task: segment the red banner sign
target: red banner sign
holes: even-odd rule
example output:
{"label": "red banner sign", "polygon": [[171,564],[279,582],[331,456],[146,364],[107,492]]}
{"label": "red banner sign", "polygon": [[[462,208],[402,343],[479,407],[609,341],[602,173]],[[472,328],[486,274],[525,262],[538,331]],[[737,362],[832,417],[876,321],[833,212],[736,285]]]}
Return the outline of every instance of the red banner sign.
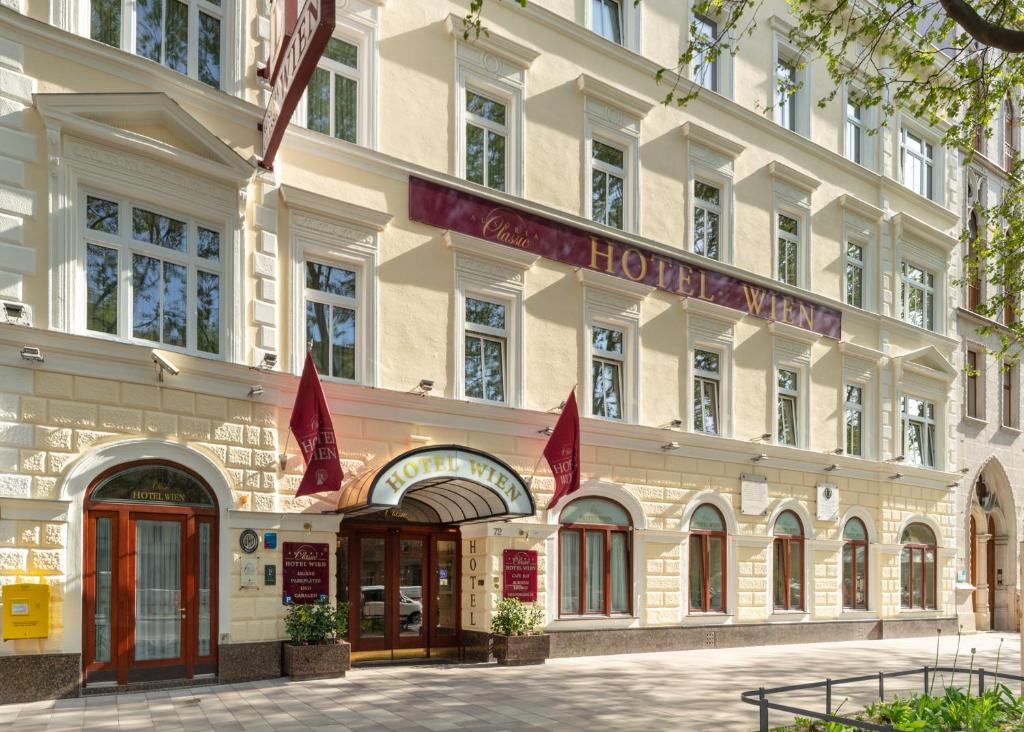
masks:
{"label": "red banner sign", "polygon": [[841,339],[841,311],[685,261],[508,206],[498,205],[486,198],[412,176],[409,182],[409,214],[411,219],[515,248],[577,267],[589,269],[653,287],[683,297],[696,298],[769,320],[783,322],[835,339]]}
{"label": "red banner sign", "polygon": [[281,61],[295,28],[298,5],[297,0],[273,0],[271,7],[270,50],[271,54],[267,70],[267,77],[271,86],[275,83],[280,69]]}
{"label": "red banner sign", "polygon": [[538,552],[531,550],[522,550],[504,549],[503,554],[503,598],[515,598],[525,602],[533,602],[537,601],[538,571]]}
{"label": "red banner sign", "polygon": [[[263,152],[262,167],[271,169],[285,131],[335,27],[335,0],[306,0],[289,31],[288,9],[282,8],[275,20],[278,25],[279,40],[284,50],[272,48],[271,75],[274,79],[271,94],[262,124]],[[277,0],[278,4],[294,0]]]}
{"label": "red banner sign", "polygon": [[283,542],[282,588],[284,604],[307,604],[315,602],[322,598],[329,598],[329,545],[325,543],[311,543]]}

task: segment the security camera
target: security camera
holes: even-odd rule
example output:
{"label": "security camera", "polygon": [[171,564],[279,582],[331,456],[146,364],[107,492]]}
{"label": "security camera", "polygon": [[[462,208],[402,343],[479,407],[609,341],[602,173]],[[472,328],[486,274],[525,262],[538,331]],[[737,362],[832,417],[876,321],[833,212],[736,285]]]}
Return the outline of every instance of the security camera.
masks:
{"label": "security camera", "polygon": [[159,380],[163,382],[163,375],[165,371],[174,377],[180,373],[180,369],[177,367],[165,357],[154,349],[151,353],[154,363],[157,364],[159,371]]}

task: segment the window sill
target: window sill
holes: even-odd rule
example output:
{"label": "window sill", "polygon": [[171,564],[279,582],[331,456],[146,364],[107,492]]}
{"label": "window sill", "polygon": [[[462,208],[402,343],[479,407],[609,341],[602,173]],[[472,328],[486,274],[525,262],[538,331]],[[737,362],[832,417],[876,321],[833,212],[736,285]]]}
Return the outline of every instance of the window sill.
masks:
{"label": "window sill", "polygon": [[801,622],[810,620],[810,613],[802,610],[773,610],[772,614],[768,617],[767,622]]}
{"label": "window sill", "polygon": [[987,420],[981,417],[969,416],[966,415],[962,417],[962,421],[967,424],[976,426],[981,427],[987,426]]}
{"label": "window sill", "polygon": [[942,615],[938,609],[926,609],[928,610],[917,608],[900,608],[897,617],[912,619],[917,618],[928,618],[941,617]]}
{"label": "window sill", "polygon": [[1002,432],[1015,436],[1019,436],[1023,432],[1020,428],[1004,424],[1000,424],[999,429]]}
{"label": "window sill", "polygon": [[592,621],[607,621],[638,620],[639,616],[627,614],[614,614],[610,615],[596,614],[588,615],[567,615],[557,617],[554,622],[569,622]]}
{"label": "window sill", "polygon": [[864,620],[877,618],[878,616],[876,611],[869,609],[865,610],[861,609],[844,609],[840,612],[840,619],[845,620]]}

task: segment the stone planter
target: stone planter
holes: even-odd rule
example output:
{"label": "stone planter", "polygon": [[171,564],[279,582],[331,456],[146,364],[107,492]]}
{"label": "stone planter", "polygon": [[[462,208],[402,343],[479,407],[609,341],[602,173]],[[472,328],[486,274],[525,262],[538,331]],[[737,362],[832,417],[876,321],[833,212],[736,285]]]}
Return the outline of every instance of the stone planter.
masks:
{"label": "stone planter", "polygon": [[316,645],[294,645],[285,641],[283,645],[283,673],[295,679],[305,679],[343,677],[350,666],[350,644],[344,640],[331,643]]}
{"label": "stone planter", "polygon": [[525,665],[543,664],[550,655],[550,636],[546,634],[511,636],[496,634],[491,634],[491,652],[499,664],[512,666]]}

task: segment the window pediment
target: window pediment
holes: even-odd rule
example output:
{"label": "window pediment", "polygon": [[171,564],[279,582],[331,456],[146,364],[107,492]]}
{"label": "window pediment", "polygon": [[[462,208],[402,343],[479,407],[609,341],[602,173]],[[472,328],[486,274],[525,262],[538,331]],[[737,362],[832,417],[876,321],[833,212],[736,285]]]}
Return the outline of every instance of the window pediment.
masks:
{"label": "window pediment", "polygon": [[957,376],[958,372],[954,365],[948,360],[933,346],[927,346],[921,349],[905,354],[894,359],[898,370],[907,370],[923,376],[949,383]]}

